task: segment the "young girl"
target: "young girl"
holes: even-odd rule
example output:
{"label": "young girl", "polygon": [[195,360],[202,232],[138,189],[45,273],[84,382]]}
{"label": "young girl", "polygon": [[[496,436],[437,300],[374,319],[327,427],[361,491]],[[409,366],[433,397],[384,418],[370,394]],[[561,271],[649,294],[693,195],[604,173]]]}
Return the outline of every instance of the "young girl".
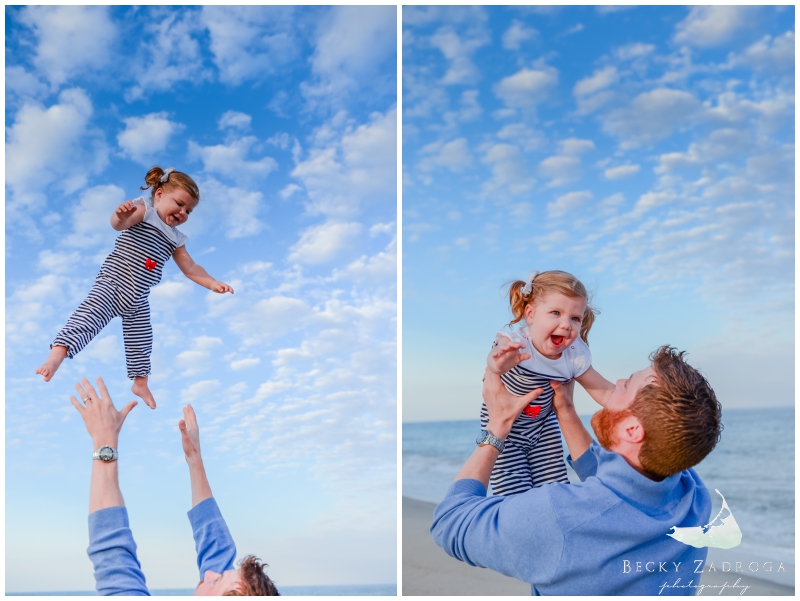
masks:
{"label": "young girl", "polygon": [[187,237],[175,227],[185,223],[199,201],[199,188],[188,175],[170,168],[165,171],[157,166],[147,172],[142,190],[152,189],[150,199],[140,198],[122,203],[111,216],[111,227],[122,232],[117,239],[114,249],[104,262],[90,292],[56,337],[47,360],[35,371],[49,382],[66,356],[73,358],[116,316],[122,317],[128,377],[134,380],[131,390],[154,410],[156,405],[147,383],[151,369],[152,331],[148,298],[150,288],[160,282],[163,266],[171,256],[187,278],[217,293],[234,292],[230,286],[211,277],[201,266],[196,264],[185,249]]}
{"label": "young girl", "polygon": [[[566,382],[575,378],[599,404],[604,405],[605,395],[615,387],[591,367],[591,354],[587,345],[587,337],[596,313],[589,305],[588,293],[582,283],[572,275],[561,271],[533,271],[526,282],[518,281],[511,284],[509,295],[513,319],[509,325],[525,320],[524,326],[510,332],[502,331],[498,333],[487,361],[490,370],[500,375],[508,391],[520,397],[537,388],[543,388],[543,393],[529,404],[515,422],[496,463],[490,480],[494,494],[501,495],[515,494],[552,482],[568,482],[557,419],[552,410],[553,390],[549,382],[553,380]],[[481,424],[485,429],[489,415],[484,404],[481,411]]]}

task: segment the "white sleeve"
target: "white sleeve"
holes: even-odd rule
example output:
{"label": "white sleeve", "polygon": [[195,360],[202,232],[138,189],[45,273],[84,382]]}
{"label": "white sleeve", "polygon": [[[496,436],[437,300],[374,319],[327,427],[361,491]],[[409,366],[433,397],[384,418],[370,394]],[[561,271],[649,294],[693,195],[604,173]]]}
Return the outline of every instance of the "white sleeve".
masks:
{"label": "white sleeve", "polygon": [[185,245],[188,240],[188,236],[185,235],[181,232],[176,229],[174,230],[177,235],[177,246],[180,247]]}
{"label": "white sleeve", "polygon": [[132,201],[134,205],[134,206],[145,205],[146,203],[144,197],[141,197],[137,198]]}
{"label": "white sleeve", "polygon": [[567,355],[568,363],[571,373],[571,378],[579,377],[588,370],[592,363],[592,357],[588,346],[579,336],[572,344]]}
{"label": "white sleeve", "polygon": [[518,343],[527,344],[527,338],[523,333],[520,328],[516,328],[510,331],[504,330],[499,331],[496,335],[494,344],[497,345],[505,338],[509,339],[513,342]]}

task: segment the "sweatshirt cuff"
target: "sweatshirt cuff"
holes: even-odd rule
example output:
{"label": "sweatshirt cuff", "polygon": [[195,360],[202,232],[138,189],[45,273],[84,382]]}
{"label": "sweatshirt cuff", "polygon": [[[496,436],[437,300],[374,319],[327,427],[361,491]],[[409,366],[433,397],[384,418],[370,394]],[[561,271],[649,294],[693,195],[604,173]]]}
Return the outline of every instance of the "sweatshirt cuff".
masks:
{"label": "sweatshirt cuff", "polygon": [[129,528],[129,519],[125,506],[116,506],[98,510],[89,514],[88,518],[90,534],[91,532],[110,530],[121,528]]}
{"label": "sweatshirt cuff", "polygon": [[479,481],[474,479],[461,479],[454,482],[449,488],[444,498],[456,495],[465,494],[485,497],[487,493],[486,487]]}
{"label": "sweatshirt cuff", "polygon": [[588,449],[577,459],[573,460],[570,454],[567,457],[567,461],[582,481],[588,478],[596,475],[598,464],[597,458],[595,452],[597,443],[593,441]]}
{"label": "sweatshirt cuff", "polygon": [[187,514],[192,525],[194,526],[195,524],[222,518],[221,512],[214,498],[211,497],[202,501],[188,511]]}

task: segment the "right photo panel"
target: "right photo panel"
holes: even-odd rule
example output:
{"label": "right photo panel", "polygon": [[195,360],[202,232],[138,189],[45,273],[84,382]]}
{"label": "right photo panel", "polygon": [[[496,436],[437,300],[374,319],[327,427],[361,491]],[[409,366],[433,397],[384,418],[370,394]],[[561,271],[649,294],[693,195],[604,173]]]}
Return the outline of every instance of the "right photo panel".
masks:
{"label": "right photo panel", "polygon": [[492,7],[405,6],[402,13],[403,286],[402,365],[402,595],[795,595],[794,239],[795,13],[794,6]]}

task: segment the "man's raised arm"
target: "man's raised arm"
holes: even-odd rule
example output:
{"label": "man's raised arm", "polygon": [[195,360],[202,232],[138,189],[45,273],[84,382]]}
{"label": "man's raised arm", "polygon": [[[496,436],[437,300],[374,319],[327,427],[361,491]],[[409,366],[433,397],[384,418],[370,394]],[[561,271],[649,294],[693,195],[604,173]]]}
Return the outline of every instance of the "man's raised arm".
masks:
{"label": "man's raised arm", "polygon": [[89,545],[87,552],[93,564],[97,592],[102,595],[150,595],[136,553],[136,546],[129,526],[128,517],[118,480],[117,450],[120,430],[127,415],[137,402],[132,400],[119,412],[115,409],[109,393],[102,379],[98,377],[99,395],[86,378],[74,386],[83,403],[70,396],[71,402],[79,412],[92,439],[95,451],[91,477],[89,507]]}
{"label": "man's raised arm", "polygon": [[221,574],[225,571],[233,569],[236,555],[236,548],[232,537],[212,493],[206,474],[200,448],[199,430],[195,413],[190,404],[183,409],[184,417],[179,423],[184,453],[189,469],[192,499],[192,508],[188,513],[193,532],[197,555],[197,563],[202,581],[207,570]]}
{"label": "man's raised arm", "polygon": [[557,381],[551,381],[551,385],[554,391],[553,410],[557,417],[561,431],[568,448],[571,460],[576,461],[588,450],[593,440],[591,436],[580,419],[575,409],[573,399],[574,379],[565,384]]}

